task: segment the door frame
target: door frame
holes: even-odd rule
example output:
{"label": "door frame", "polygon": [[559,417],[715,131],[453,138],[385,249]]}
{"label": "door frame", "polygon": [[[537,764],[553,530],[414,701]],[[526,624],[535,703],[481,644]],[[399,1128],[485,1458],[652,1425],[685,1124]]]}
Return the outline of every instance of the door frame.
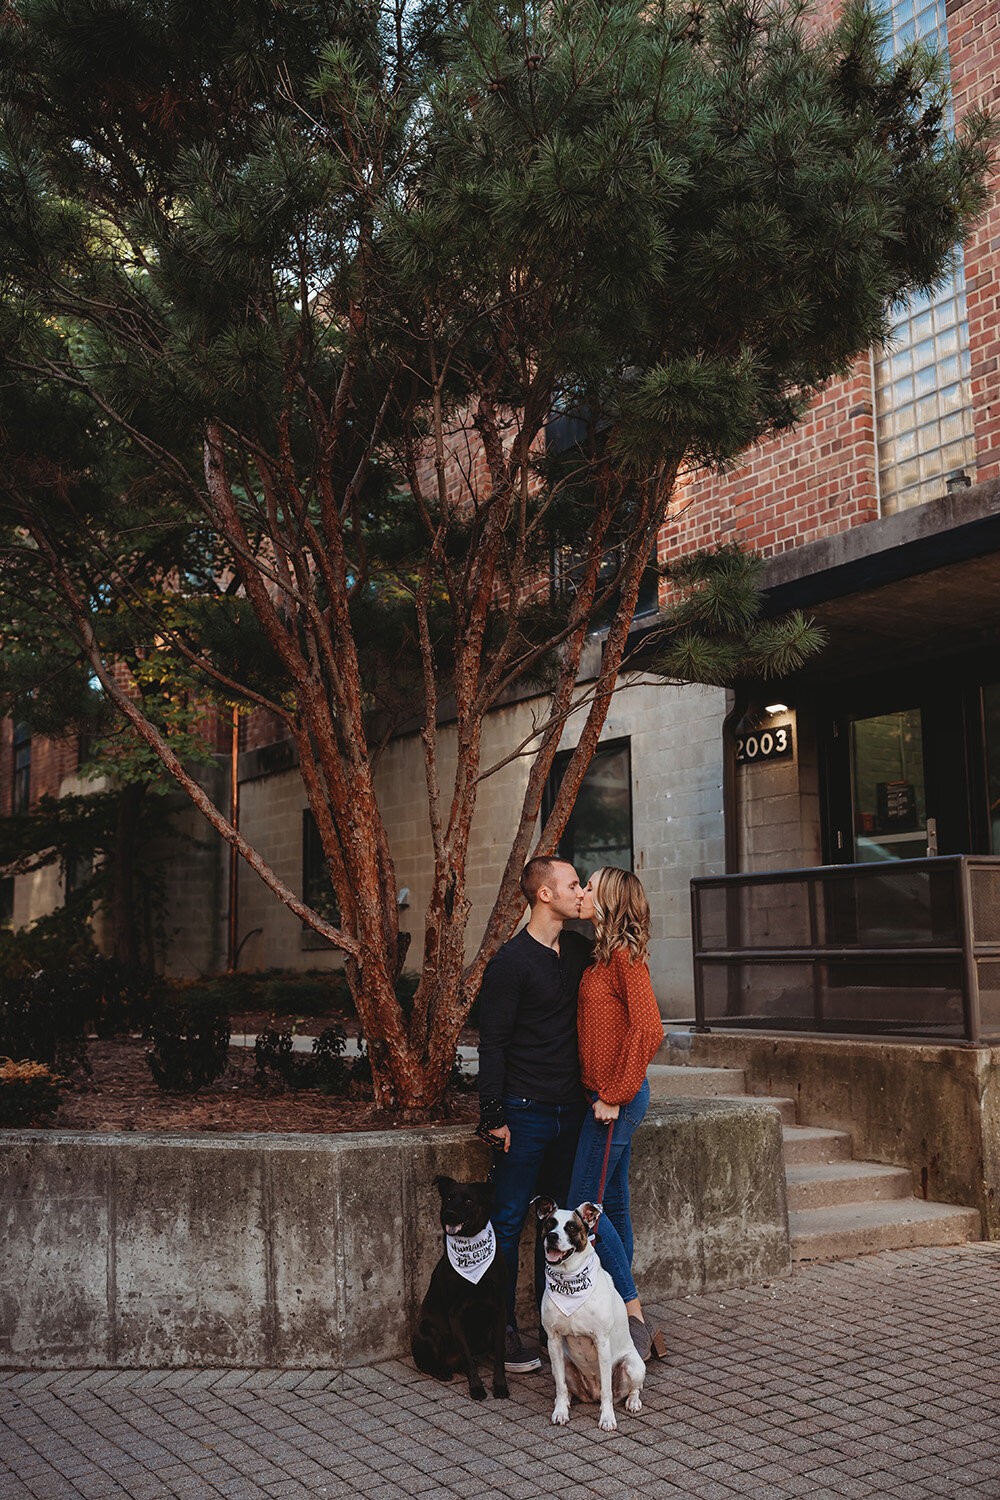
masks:
{"label": "door frame", "polygon": [[927,816],[937,819],[938,853],[990,853],[984,719],[982,693],[986,683],[1000,679],[997,652],[976,654],[837,684],[824,693],[817,709],[823,860],[828,864],[855,863],[855,844],[850,725],[855,720],[917,708],[921,710]]}

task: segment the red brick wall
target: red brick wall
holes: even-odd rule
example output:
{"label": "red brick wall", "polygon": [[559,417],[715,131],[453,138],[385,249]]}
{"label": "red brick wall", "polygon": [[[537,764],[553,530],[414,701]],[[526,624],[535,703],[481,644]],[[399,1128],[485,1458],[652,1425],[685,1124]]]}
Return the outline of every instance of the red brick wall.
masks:
{"label": "red brick wall", "polygon": [[[78,737],[74,735],[62,740],[51,740],[35,735],[31,739],[30,805],[34,806],[42,795],[58,796],[62,780],[74,771],[78,763]],[[9,815],[12,807],[13,756],[12,749],[13,723],[9,718],[0,722],[0,814]]]}
{"label": "red brick wall", "polygon": [[739,541],[768,556],[878,518],[871,361],[867,355],[859,360],[851,379],[835,383],[819,398],[805,422],[791,433],[748,451],[733,474],[721,478],[697,473],[682,481],[672,513],[659,538],[664,557],[720,542]]}
{"label": "red brick wall", "polygon": [[[878,500],[873,375],[870,357],[861,357],[850,380],[834,384],[819,398],[806,422],[792,434],[746,453],[735,473],[722,479],[696,474],[682,484],[671,517],[660,534],[663,556],[737,539],[768,556],[878,518]],[[976,480],[1000,476],[1000,169],[991,177],[994,197],[986,217],[965,248],[965,264],[977,461]],[[993,0],[949,0],[947,8],[955,120],[977,105],[1000,111],[1000,9]],[[822,10],[831,19],[837,7],[831,4]]]}
{"label": "red brick wall", "polygon": [[[966,289],[971,361],[971,385],[974,410],[978,481],[1000,477],[1000,302],[998,271],[1000,267],[1000,169],[990,179],[994,197],[990,210],[965,249]],[[1000,12],[994,0],[950,0],[947,6],[949,44],[955,113],[958,120],[975,105],[1000,110]]]}

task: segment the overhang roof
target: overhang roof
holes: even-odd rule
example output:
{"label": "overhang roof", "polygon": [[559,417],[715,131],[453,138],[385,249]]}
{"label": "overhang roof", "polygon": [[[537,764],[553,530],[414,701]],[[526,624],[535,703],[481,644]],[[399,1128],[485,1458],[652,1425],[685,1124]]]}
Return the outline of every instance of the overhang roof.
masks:
{"label": "overhang roof", "polygon": [[828,632],[827,647],[794,676],[796,682],[829,681],[1000,643],[1000,480],[957,491],[913,510],[880,519],[779,555],[767,563],[763,581],[766,592],[765,614],[776,615],[800,607]]}

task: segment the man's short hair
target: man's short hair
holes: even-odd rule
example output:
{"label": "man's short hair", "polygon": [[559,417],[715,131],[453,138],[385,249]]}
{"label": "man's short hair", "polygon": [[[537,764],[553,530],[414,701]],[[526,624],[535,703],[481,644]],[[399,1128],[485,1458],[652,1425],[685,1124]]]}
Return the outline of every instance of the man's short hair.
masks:
{"label": "man's short hair", "polygon": [[557,856],[538,856],[529,860],[523,869],[520,881],[521,890],[528,905],[533,907],[537,900],[539,889],[551,881],[553,868],[559,865],[568,865],[570,862]]}

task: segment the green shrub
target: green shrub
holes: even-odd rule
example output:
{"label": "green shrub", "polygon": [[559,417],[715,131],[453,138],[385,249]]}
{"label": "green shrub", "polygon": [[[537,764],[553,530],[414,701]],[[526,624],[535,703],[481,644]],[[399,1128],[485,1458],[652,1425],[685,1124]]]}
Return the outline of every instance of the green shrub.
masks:
{"label": "green shrub", "polygon": [[333,1010],[353,1012],[347,980],[342,971],[313,971],[300,975],[261,976],[259,987],[260,1008],[269,1010],[278,1015],[314,1016],[326,1014]]}
{"label": "green shrub", "polygon": [[60,1072],[68,1073],[77,1067],[87,1068],[87,1034],[95,1006],[96,994],[92,979],[86,972],[71,968],[64,970],[42,971],[32,975],[0,978],[0,1054],[27,1059],[57,1067]]}
{"label": "green shrub", "polygon": [[302,1016],[319,1016],[334,1011],[354,1013],[345,974],[339,970],[315,970],[296,972],[276,970],[246,971],[205,977],[198,981],[198,989],[217,993],[226,1003],[231,1013],[268,1009],[277,1015]]}
{"label": "green shrub", "polygon": [[227,1067],[230,1030],[228,1007],[217,993],[193,985],[180,995],[160,1006],[154,1015],[148,1033],[152,1045],[145,1054],[156,1085],[166,1092],[191,1092],[219,1078]]}
{"label": "green shrub", "polygon": [[61,1090],[67,1081],[53,1072],[44,1064],[26,1059],[19,1061],[7,1057],[0,1059],[0,1127],[8,1128],[47,1124],[58,1108]]}
{"label": "green shrub", "polygon": [[346,1035],[342,1027],[327,1027],[314,1039],[311,1053],[294,1052],[293,1047],[293,1034],[289,1031],[266,1030],[257,1036],[255,1044],[255,1083],[267,1083],[269,1074],[278,1078],[290,1089],[315,1088],[327,1094],[344,1094],[353,1076],[352,1064],[343,1056],[346,1046]]}
{"label": "green shrub", "polygon": [[54,1065],[66,1073],[79,1066],[89,1070],[87,1059],[88,1033],[92,1030],[104,1039],[131,1030],[144,1031],[163,993],[163,981],[147,968],[128,967],[92,952],[70,965],[53,964],[30,974],[6,974],[0,978],[0,1054],[23,1057]]}
{"label": "green shrub", "polygon": [[130,1032],[146,1032],[153,1016],[163,1003],[166,991],[166,982],[151,969],[141,965],[127,966],[113,958],[95,957],[88,967],[94,1005],[92,1024],[98,1037],[107,1038]]}
{"label": "green shrub", "polygon": [[97,953],[89,927],[80,914],[71,908],[61,907],[28,926],[10,930],[0,929],[0,979],[24,978],[41,971],[64,971],[89,962]]}

